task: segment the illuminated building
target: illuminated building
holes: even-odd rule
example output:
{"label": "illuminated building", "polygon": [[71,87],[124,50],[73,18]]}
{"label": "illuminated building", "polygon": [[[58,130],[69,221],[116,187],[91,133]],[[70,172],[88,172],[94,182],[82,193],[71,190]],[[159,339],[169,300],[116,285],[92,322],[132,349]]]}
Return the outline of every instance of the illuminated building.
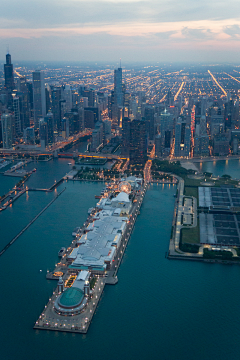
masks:
{"label": "illuminated building", "polygon": [[147,151],[146,124],[144,120],[136,120],[136,119],[130,122],[130,149],[129,153],[130,157],[130,162],[133,163],[137,164],[141,164],[145,163],[146,159]]}
{"label": "illuminated building", "polygon": [[1,117],[2,133],[3,148],[6,149],[8,149],[12,148],[14,132],[14,122],[13,115],[8,113],[4,113]]}
{"label": "illuminated building", "polygon": [[11,62],[11,55],[8,53],[6,56],[6,64],[4,64],[4,69],[5,83],[4,85],[6,89],[12,91],[15,87],[13,72],[13,66]]}
{"label": "illuminated building", "polygon": [[40,118],[45,116],[46,114],[46,105],[45,88],[44,75],[42,71],[37,70],[32,73],[33,79],[33,97],[34,117],[34,124],[35,128],[39,128],[39,120]]}

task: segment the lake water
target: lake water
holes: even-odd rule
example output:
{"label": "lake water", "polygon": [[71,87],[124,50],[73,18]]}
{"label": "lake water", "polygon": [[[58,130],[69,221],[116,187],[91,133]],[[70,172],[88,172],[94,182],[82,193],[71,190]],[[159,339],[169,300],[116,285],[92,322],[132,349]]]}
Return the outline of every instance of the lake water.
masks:
{"label": "lake water", "polygon": [[[1,311],[0,323],[1,329],[1,359],[6,360],[79,359],[84,358],[101,360],[111,357],[117,360],[148,359],[178,360],[239,359],[240,329],[240,314],[239,310],[240,294],[239,278],[240,268],[236,266],[213,265],[187,261],[166,260],[165,253],[168,248],[176,187],[172,185],[152,185],[147,192],[118,273],[119,283],[114,286],[106,286],[88,333],[85,335],[33,330],[33,326],[56,285],[56,281],[48,281],[45,277],[47,270],[53,269],[60,247],[70,245],[72,229],[85,221],[88,208],[95,205],[96,201],[94,195],[99,194],[102,188],[102,183],[92,182],[69,182],[63,184],[57,189],[58,193],[66,186],[66,190],[8,250],[0,257],[1,287],[0,305]],[[29,192],[29,197],[23,196],[9,209],[0,213],[1,247],[53,198],[55,193]],[[32,181],[35,186],[48,187],[65,173],[68,161],[57,161],[40,164]]]}

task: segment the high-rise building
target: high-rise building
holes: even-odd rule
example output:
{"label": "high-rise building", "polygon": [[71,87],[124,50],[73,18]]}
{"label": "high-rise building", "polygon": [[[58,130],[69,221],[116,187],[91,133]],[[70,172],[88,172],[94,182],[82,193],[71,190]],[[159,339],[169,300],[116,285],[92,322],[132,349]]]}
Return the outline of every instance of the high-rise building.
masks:
{"label": "high-rise building", "polygon": [[28,127],[23,130],[24,142],[29,145],[34,145],[35,143],[35,132],[33,127]]}
{"label": "high-rise building", "polygon": [[20,103],[19,98],[18,96],[14,96],[13,99],[13,105],[15,129],[15,133],[16,135],[20,135],[22,133],[22,129],[20,113]]}
{"label": "high-rise building", "polygon": [[52,110],[54,121],[54,130],[59,131],[60,131],[61,127],[61,113],[60,108],[61,92],[61,88],[59,87],[55,87],[51,89]]}
{"label": "high-rise building", "polygon": [[40,120],[39,118],[39,132],[41,148],[44,149],[48,146],[48,129],[47,124],[44,119],[45,118],[41,118]]}
{"label": "high-rise building", "polygon": [[33,97],[34,117],[34,124],[35,128],[39,128],[39,119],[45,116],[46,114],[46,99],[45,90],[44,73],[41,71],[37,70],[32,73],[33,77]]}
{"label": "high-rise building", "polygon": [[121,67],[119,68],[114,70],[114,104],[118,106],[123,106],[123,93],[122,76],[122,69]]}
{"label": "high-rise building", "polygon": [[3,148],[8,149],[12,148],[14,133],[14,120],[12,114],[8,113],[4,113],[1,117],[2,133]]}
{"label": "high-rise building", "polygon": [[13,73],[13,66],[11,62],[11,55],[8,53],[6,56],[6,64],[4,64],[4,68],[5,84],[5,88],[11,91],[15,88],[14,78]]}
{"label": "high-rise building", "polygon": [[130,120],[128,117],[124,117],[122,121],[122,141],[121,154],[125,156],[129,156],[130,140]]}
{"label": "high-rise building", "polygon": [[130,157],[130,162],[136,164],[144,164],[146,160],[147,151],[146,130],[146,124],[144,120],[136,120],[136,119],[130,122],[130,149],[129,153]]}
{"label": "high-rise building", "polygon": [[48,144],[53,144],[54,142],[54,123],[53,114],[50,112],[49,111],[44,119],[45,123],[47,123],[48,137]]}
{"label": "high-rise building", "polygon": [[145,108],[144,115],[146,123],[146,128],[149,140],[152,141],[154,140],[155,132],[155,125],[154,116],[155,112],[154,111],[154,107],[152,106],[146,106]]}

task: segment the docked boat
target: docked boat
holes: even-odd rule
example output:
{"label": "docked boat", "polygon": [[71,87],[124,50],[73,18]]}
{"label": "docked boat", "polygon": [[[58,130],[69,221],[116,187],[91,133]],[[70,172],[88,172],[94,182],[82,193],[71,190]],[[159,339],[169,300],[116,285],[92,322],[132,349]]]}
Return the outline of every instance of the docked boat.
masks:
{"label": "docked boat", "polygon": [[77,236],[80,231],[81,228],[80,227],[76,227],[73,231],[72,234],[73,237]]}
{"label": "docked boat", "polygon": [[91,212],[95,209],[93,207],[92,207],[88,209],[88,213],[90,216]]}
{"label": "docked boat", "polygon": [[101,199],[102,196],[100,195],[95,195],[95,199]]}
{"label": "docked boat", "polygon": [[66,250],[66,249],[67,248],[63,247],[59,250],[58,255],[60,257],[61,257],[65,254]]}

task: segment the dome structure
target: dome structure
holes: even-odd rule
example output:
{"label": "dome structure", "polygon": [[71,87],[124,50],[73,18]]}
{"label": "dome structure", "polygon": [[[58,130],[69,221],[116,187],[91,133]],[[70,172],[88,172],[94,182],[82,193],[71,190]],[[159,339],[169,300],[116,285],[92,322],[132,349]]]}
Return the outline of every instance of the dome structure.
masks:
{"label": "dome structure", "polygon": [[84,295],[84,291],[76,287],[71,287],[67,289],[56,299],[56,300],[54,304],[54,309],[57,313],[61,315],[65,315],[69,316],[76,315],[82,312],[87,303],[87,299]]}

